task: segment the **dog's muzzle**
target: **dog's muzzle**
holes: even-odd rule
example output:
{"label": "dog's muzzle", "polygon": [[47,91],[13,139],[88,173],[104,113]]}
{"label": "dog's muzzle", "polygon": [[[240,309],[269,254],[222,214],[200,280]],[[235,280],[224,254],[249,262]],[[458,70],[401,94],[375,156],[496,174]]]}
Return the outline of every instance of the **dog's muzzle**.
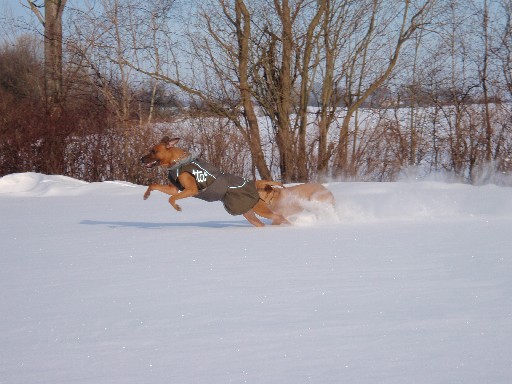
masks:
{"label": "dog's muzzle", "polygon": [[158,165],[159,164],[159,160],[148,161],[146,157],[147,156],[145,156],[140,159],[143,164],[146,168],[152,168]]}

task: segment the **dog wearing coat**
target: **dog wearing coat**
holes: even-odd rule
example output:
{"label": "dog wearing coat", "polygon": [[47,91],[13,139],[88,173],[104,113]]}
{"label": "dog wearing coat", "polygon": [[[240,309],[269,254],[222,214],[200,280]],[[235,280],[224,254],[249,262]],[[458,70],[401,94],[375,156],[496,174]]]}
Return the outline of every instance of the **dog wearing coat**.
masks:
{"label": "dog wearing coat", "polygon": [[144,195],[145,200],[149,197],[152,191],[156,190],[170,195],[169,202],[175,210],[181,211],[181,207],[175,201],[190,197],[195,197],[209,202],[214,201],[222,201],[227,212],[233,215],[242,215],[253,225],[258,227],[265,226],[256,215],[272,220],[273,225],[289,223],[283,216],[272,211],[265,202],[261,200],[254,181],[220,171],[219,169],[201,160],[197,154],[191,154],[176,146],[181,138],[170,138],[166,136],[158,144],[154,145],[146,155],[141,158],[143,165],[149,169],[158,166],[167,167],[170,184],[150,184]]}

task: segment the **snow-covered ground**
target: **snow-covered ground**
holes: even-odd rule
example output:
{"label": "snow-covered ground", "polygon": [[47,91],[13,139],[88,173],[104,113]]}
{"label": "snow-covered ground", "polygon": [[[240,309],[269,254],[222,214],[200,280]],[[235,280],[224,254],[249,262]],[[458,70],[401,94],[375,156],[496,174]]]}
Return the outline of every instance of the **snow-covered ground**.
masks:
{"label": "snow-covered ground", "polygon": [[286,384],[311,383],[498,384],[512,383],[512,189],[490,185],[478,187],[437,182],[357,183],[330,183],[338,204],[336,212],[320,211],[301,215],[293,226],[254,228],[240,216],[229,216],[220,204],[191,199],[181,200],[182,212],[173,211],[164,195],[155,191],[147,202],[142,199],[144,187],[122,182],[86,183],[65,177],[25,173],[0,178],[0,384],[145,383],[223,384],[227,383]]}

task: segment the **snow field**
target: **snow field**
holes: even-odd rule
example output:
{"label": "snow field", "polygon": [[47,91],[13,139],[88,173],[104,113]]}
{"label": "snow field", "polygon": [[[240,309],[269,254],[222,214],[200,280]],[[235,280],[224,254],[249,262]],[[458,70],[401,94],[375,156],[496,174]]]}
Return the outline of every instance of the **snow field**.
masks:
{"label": "snow field", "polygon": [[182,212],[173,211],[164,195],[154,192],[146,202],[142,198],[144,187],[122,182],[86,183],[65,177],[25,173],[0,178],[1,245],[0,268],[0,383],[9,383],[320,383],[509,383],[512,379],[512,305],[511,256],[512,189],[490,185],[479,187],[438,182],[412,183],[330,183],[328,187],[338,200],[335,212],[322,206],[295,218],[294,226],[253,228],[240,216],[229,216],[218,203],[207,203],[194,199],[181,200]]}

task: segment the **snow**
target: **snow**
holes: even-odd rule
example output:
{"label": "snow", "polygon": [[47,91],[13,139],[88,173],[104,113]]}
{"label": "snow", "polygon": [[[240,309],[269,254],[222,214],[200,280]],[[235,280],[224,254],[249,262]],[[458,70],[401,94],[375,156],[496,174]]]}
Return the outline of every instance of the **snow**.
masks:
{"label": "snow", "polygon": [[254,228],[241,217],[227,214],[220,203],[208,203],[195,199],[181,200],[182,212],[173,211],[164,195],[155,191],[146,202],[142,198],[145,188],[125,182],[86,183],[66,177],[26,173],[0,178],[0,309],[0,383],[95,383],[192,383],[271,383],[282,384],[313,383],[406,383],[512,383],[512,231],[512,188],[491,185],[475,186],[439,182],[329,183],[337,201],[336,212],[318,208],[296,218],[293,226]]}

